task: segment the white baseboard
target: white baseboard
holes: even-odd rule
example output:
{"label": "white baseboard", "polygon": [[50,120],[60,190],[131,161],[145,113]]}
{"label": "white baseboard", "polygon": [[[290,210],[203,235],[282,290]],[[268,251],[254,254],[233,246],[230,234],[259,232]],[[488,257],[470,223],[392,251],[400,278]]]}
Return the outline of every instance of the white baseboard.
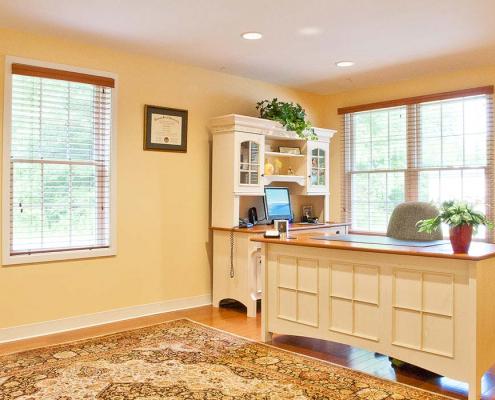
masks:
{"label": "white baseboard", "polygon": [[211,293],[193,297],[173,299],[160,302],[140,305],[110,310],[92,314],[88,314],[37,323],[4,328],[0,328],[0,343],[2,343],[41,336],[94,326],[156,314],[185,309],[208,305],[212,305],[212,300]]}

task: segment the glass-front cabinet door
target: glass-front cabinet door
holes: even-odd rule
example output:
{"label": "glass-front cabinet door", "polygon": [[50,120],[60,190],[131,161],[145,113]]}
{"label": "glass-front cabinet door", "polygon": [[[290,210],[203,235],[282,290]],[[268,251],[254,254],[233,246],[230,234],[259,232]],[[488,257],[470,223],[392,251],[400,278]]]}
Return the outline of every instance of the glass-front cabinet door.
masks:
{"label": "glass-front cabinet door", "polygon": [[240,193],[261,194],[263,191],[263,179],[264,151],[264,137],[260,135],[240,133],[236,133],[236,164],[237,168],[236,175],[236,192]]}
{"label": "glass-front cabinet door", "polygon": [[328,192],[329,173],[328,168],[329,161],[328,148],[328,143],[308,141],[307,146],[307,152],[308,166],[307,164],[308,176],[307,191],[314,193],[324,193]]}

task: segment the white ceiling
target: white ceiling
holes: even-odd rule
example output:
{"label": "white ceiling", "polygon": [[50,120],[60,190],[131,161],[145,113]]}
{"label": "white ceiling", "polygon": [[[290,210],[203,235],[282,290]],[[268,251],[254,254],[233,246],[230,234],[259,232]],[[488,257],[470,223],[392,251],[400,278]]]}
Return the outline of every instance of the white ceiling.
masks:
{"label": "white ceiling", "polygon": [[[130,51],[157,55],[170,60],[298,88],[317,93],[329,93],[410,78],[417,75],[495,63],[495,0],[247,0],[0,0],[0,27],[5,27],[84,39]],[[247,41],[240,38],[240,34],[247,31],[260,31],[265,35],[260,41]],[[340,60],[353,60],[357,65],[346,69],[337,68],[334,63]]]}

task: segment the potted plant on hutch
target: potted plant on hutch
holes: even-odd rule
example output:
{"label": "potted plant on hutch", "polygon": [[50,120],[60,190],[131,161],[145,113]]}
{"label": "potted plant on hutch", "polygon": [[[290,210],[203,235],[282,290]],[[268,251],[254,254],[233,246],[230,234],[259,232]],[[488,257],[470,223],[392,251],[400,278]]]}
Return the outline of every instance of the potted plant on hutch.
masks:
{"label": "potted plant on hutch", "polygon": [[282,102],[275,98],[270,101],[265,99],[257,103],[256,107],[259,111],[261,118],[273,120],[282,124],[287,130],[296,132],[299,137],[306,139],[316,140],[317,138],[312,127],[310,122],[306,118],[306,112],[299,104],[295,104],[291,102]]}
{"label": "potted plant on hutch", "polygon": [[418,231],[423,232],[431,233],[439,229],[442,223],[449,225],[449,233],[450,239],[454,253],[467,253],[469,249],[472,238],[473,231],[475,232],[480,225],[483,225],[490,229],[494,227],[493,223],[487,219],[483,213],[474,211],[472,207],[466,203],[453,201],[448,201],[443,203],[440,209],[440,213],[437,217],[430,219],[422,220],[417,223]]}

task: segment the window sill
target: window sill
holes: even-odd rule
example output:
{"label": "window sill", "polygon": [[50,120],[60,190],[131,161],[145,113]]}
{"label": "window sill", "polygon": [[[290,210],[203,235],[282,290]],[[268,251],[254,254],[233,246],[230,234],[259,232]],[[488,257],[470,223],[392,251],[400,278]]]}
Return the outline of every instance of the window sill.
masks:
{"label": "window sill", "polygon": [[50,262],[93,258],[115,256],[116,254],[116,247],[108,247],[110,248],[105,248],[89,250],[72,250],[57,252],[38,253],[29,255],[25,254],[21,255],[4,255],[2,262],[3,267],[4,266]]}

